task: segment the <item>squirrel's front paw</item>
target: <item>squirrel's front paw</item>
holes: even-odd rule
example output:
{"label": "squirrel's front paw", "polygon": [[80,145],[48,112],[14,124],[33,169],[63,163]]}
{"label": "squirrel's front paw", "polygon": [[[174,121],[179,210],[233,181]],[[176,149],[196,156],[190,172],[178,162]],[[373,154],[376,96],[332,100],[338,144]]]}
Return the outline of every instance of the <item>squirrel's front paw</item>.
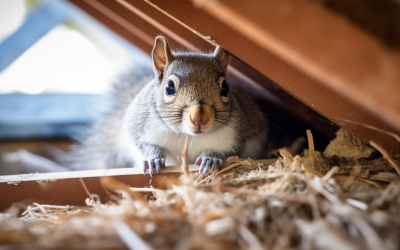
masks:
{"label": "squirrel's front paw", "polygon": [[196,165],[200,166],[199,171],[200,174],[203,170],[204,175],[205,174],[209,171],[211,172],[218,167],[219,168],[221,168],[223,165],[223,160],[219,158],[209,157],[205,156],[201,156],[196,159],[195,164]]}
{"label": "squirrel's front paw", "polygon": [[155,168],[158,174],[160,174],[160,172],[161,168],[165,168],[165,159],[163,158],[155,158],[147,161],[145,161],[143,163],[143,173],[146,174],[146,170],[148,169],[148,171],[151,177],[153,177],[153,173]]}

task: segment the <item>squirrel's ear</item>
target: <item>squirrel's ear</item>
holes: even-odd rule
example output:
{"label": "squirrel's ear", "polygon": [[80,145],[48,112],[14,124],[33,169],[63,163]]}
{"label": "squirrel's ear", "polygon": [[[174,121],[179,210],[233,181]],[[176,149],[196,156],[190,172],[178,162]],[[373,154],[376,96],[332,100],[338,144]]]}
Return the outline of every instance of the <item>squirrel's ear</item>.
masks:
{"label": "squirrel's ear", "polygon": [[217,46],[214,52],[214,56],[221,66],[224,75],[226,74],[228,65],[229,63],[230,57],[229,53],[219,46]]}
{"label": "squirrel's ear", "polygon": [[159,81],[161,81],[162,80],[165,68],[171,63],[174,58],[174,57],[169,46],[167,41],[165,37],[161,36],[157,36],[155,40],[155,44],[152,51],[153,69],[155,74]]}

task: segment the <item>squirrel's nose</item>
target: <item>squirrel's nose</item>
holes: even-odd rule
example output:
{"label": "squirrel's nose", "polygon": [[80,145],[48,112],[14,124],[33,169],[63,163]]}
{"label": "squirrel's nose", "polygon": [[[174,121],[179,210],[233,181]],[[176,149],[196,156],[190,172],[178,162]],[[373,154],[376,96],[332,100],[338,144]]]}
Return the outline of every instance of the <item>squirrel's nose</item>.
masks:
{"label": "squirrel's nose", "polygon": [[204,126],[204,125],[208,124],[211,118],[211,107],[207,105],[204,104],[200,106],[202,107],[197,106],[193,106],[190,108],[189,109],[189,115],[190,121],[193,125],[197,126],[200,125]]}
{"label": "squirrel's nose", "polygon": [[192,116],[190,117],[192,121],[195,125],[203,125],[207,124],[207,123],[210,119],[210,117],[208,117],[208,119],[201,121],[197,120],[192,118]]}

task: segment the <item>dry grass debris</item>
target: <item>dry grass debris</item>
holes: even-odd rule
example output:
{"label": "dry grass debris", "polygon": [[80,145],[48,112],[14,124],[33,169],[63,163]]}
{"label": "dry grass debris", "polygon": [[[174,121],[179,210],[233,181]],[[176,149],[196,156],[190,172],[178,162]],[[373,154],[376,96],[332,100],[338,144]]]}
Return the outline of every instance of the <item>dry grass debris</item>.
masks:
{"label": "dry grass debris", "polygon": [[[114,198],[114,203],[104,204],[92,193],[86,201],[88,207],[52,206],[33,204],[20,216],[9,214],[0,214],[0,244],[11,249],[184,249],[358,249],[400,249],[400,182],[393,167],[384,159],[367,160],[363,159],[351,160],[333,156],[320,162],[315,157],[320,152],[310,151],[313,161],[304,156],[292,156],[286,149],[281,149],[279,158],[265,164],[249,159],[229,158],[235,164],[202,180],[190,172],[182,175],[181,184],[171,186],[166,191],[152,188],[134,189],[109,177],[104,177],[101,182],[106,189],[122,194],[121,198]],[[151,191],[156,198],[147,201],[140,195],[140,191]],[[186,166],[186,153],[182,152],[183,170]],[[326,164],[318,168],[318,164]]]}

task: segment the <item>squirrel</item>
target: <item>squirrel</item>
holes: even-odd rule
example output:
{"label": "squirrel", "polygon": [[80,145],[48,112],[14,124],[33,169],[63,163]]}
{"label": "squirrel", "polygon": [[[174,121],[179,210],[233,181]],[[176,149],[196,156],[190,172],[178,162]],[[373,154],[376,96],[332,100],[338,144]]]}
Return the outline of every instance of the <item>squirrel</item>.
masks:
{"label": "squirrel", "polygon": [[142,168],[145,175],[147,170],[151,176],[165,166],[178,164],[177,157],[183,149],[185,135],[189,140],[188,163],[200,165],[199,172],[205,174],[223,166],[225,160],[230,156],[235,155],[245,158],[259,158],[264,149],[267,126],[264,116],[250,96],[243,91],[229,86],[225,79],[230,58],[228,53],[218,45],[213,53],[205,54],[190,52],[172,52],[165,37],[157,36],[151,55],[153,65],[137,67],[115,84],[113,90],[114,105],[100,120],[94,123],[89,132],[73,149],[73,169],[91,169],[124,167],[129,166]]}

